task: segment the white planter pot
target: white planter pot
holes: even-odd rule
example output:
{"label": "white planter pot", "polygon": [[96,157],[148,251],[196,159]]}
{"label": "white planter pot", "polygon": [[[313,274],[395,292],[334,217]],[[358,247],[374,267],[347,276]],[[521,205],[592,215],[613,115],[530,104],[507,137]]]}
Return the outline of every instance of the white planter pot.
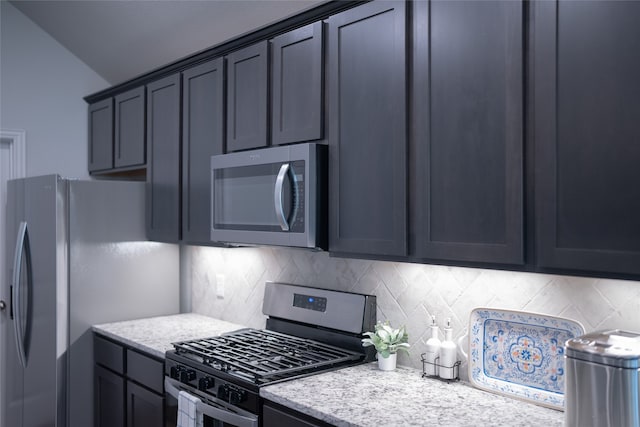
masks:
{"label": "white planter pot", "polygon": [[397,355],[396,353],[388,355],[390,356],[386,358],[384,358],[379,352],[377,355],[378,364],[378,368],[381,370],[386,371],[392,371],[396,369]]}

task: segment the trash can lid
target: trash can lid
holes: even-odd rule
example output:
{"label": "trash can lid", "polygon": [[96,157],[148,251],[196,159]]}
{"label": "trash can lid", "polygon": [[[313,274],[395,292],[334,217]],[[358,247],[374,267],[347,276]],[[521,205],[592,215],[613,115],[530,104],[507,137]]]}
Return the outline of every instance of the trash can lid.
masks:
{"label": "trash can lid", "polygon": [[640,369],[640,333],[615,329],[613,330],[605,330],[593,332],[577,337],[568,340],[565,345],[567,357],[617,367],[633,369]]}

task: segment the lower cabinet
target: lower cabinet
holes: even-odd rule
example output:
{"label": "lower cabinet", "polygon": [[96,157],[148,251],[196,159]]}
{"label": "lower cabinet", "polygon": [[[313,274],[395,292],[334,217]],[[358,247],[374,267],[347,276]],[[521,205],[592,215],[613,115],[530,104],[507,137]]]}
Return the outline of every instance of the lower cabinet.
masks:
{"label": "lower cabinet", "polygon": [[263,407],[263,427],[327,427],[332,425],[319,420],[286,407],[265,400]]}
{"label": "lower cabinet", "polygon": [[94,335],[94,342],[94,412],[95,427],[140,427],[163,426],[165,417],[164,411],[163,366],[163,361],[118,344],[99,335]]}
{"label": "lower cabinet", "polygon": [[138,385],[131,381],[127,381],[126,399],[127,413],[127,426],[132,427],[157,426],[162,426],[164,422],[163,417],[164,397]]}
{"label": "lower cabinet", "polygon": [[109,426],[116,427],[125,425],[125,402],[124,398],[125,388],[125,381],[123,377],[113,372],[98,365],[94,367],[94,411],[95,423],[96,427],[101,426]]}

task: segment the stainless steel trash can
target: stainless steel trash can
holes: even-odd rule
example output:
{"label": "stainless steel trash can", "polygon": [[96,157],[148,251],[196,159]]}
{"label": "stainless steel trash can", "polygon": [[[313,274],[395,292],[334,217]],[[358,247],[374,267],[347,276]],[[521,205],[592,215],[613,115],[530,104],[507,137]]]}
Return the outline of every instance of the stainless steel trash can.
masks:
{"label": "stainless steel trash can", "polygon": [[566,341],[565,364],[566,373],[565,384],[565,427],[640,427],[640,399],[639,386],[640,364],[640,333],[626,331],[615,329],[594,332]]}

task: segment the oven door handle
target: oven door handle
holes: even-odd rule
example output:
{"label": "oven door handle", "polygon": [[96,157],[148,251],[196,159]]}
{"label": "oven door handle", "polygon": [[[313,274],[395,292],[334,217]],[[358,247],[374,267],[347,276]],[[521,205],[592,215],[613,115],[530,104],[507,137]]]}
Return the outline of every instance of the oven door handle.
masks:
{"label": "oven door handle", "polygon": [[[240,427],[258,427],[258,417],[241,415],[237,413],[207,404],[201,401],[196,406],[197,411],[214,419]],[[174,381],[167,377],[165,377],[164,385],[165,387],[165,391],[178,400],[180,390],[174,385]],[[208,399],[214,402],[219,400],[208,396]],[[225,402],[220,401],[221,407]]]}

